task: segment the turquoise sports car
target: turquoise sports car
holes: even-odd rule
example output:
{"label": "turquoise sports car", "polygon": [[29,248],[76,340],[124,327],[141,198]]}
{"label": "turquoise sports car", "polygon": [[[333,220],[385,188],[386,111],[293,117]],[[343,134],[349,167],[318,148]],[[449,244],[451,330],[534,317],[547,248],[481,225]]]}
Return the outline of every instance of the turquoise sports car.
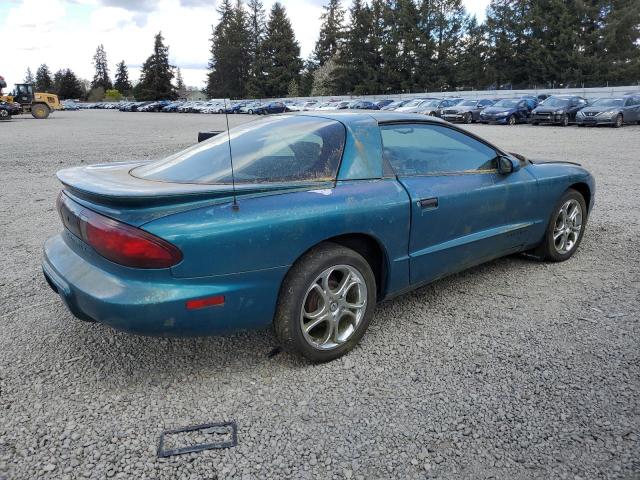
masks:
{"label": "turquoise sports car", "polygon": [[569,259],[579,246],[594,199],[594,178],[577,164],[565,162],[537,162],[507,152],[470,133],[436,118],[391,112],[321,112],[272,116],[234,128],[160,161],[103,164],[66,169],[57,174],[63,185],[57,205],[65,229],[45,243],[43,265],[45,278],[75,316],[131,332],[153,335],[201,335],[273,325],[281,345],[314,361],[329,361],[346,353],[358,343],[372,319],[376,303],[452,273],[508,254],[531,251],[552,262]]}

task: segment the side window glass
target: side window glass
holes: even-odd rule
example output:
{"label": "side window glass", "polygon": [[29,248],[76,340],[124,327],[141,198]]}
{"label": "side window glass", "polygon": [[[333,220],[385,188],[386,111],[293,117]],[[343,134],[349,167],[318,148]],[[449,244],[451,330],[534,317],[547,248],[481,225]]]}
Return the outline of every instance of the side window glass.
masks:
{"label": "side window glass", "polygon": [[497,155],[493,149],[469,136],[456,130],[442,126],[426,124],[403,124],[399,125],[381,125],[381,132],[385,157],[392,166],[397,175],[403,176],[422,175],[430,175],[479,172],[495,169],[495,159]]}

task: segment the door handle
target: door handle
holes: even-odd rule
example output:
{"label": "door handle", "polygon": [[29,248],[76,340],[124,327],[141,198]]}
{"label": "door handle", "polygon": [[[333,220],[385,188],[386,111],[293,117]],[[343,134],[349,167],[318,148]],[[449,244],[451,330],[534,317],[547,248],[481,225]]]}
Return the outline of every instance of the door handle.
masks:
{"label": "door handle", "polygon": [[417,205],[422,209],[426,209],[437,208],[438,206],[438,200],[437,196],[432,198],[428,198],[417,201]]}

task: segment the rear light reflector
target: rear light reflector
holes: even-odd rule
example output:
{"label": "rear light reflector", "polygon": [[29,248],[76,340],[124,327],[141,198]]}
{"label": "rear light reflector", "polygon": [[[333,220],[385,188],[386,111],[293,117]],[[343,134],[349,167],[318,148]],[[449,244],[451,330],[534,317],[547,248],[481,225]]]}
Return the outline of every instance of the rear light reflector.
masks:
{"label": "rear light reflector", "polygon": [[186,308],[189,310],[194,310],[214,306],[223,306],[225,302],[225,296],[219,295],[215,296],[197,299],[188,300],[186,303]]}
{"label": "rear light reflector", "polygon": [[157,269],[171,267],[182,261],[182,254],[178,248],[162,239],[138,228],[117,221],[80,206],[61,193],[58,199],[58,209],[64,224],[70,231],[91,246],[97,253],[114,262],[128,267]]}

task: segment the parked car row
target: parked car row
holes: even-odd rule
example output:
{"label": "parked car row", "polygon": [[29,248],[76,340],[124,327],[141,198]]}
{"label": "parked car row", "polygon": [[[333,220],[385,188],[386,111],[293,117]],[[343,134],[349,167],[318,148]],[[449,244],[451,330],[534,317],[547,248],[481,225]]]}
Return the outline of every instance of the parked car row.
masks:
{"label": "parked car row", "polygon": [[81,108],[114,108],[128,112],[155,112],[237,114],[262,115],[304,111],[356,110],[380,110],[422,114],[437,117],[452,122],[514,125],[520,123],[528,123],[532,125],[551,124],[566,126],[573,123],[580,126],[606,124],[616,127],[631,123],[640,123],[640,92],[628,92],[620,97],[610,98],[587,99],[577,95],[524,95],[519,97],[482,99],[427,97],[407,99],[386,99],[376,102],[365,99],[319,101],[314,99],[298,100],[287,99],[264,102],[258,101],[228,101],[220,100],[198,101],[160,101],[77,104]]}

